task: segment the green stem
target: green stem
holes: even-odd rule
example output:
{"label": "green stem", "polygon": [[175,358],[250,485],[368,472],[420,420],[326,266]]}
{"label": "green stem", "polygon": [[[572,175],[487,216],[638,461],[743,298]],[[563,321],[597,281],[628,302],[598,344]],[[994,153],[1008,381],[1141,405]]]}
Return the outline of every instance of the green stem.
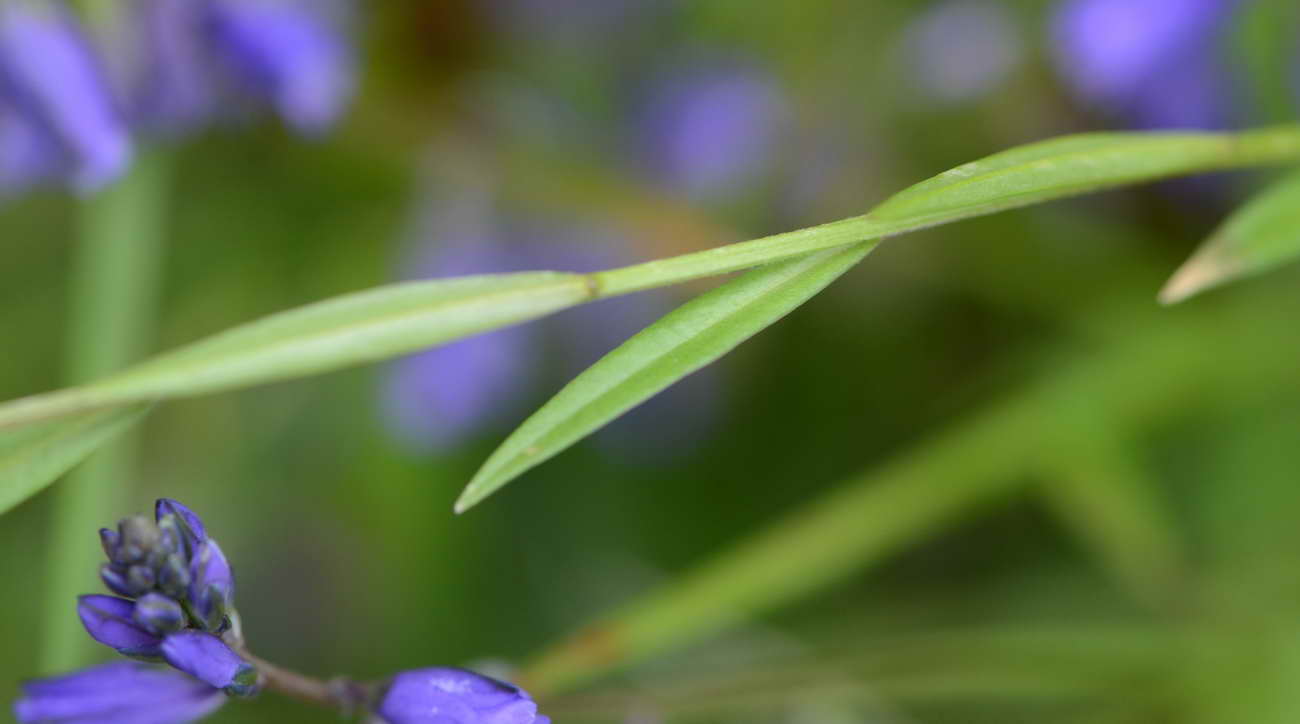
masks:
{"label": "green stem", "polygon": [[[117,370],[141,356],[153,323],[168,165],[161,153],[139,157],[129,175],[109,189],[82,203],[71,274],[65,374],[71,383],[85,382]],[[101,449],[54,490],[47,550],[45,597],[47,617],[42,631],[41,668],[46,672],[62,671],[84,663],[92,648],[72,613],[76,595],[93,589],[99,553],[94,534],[121,506],[114,503],[132,474],[133,438],[125,437]]]}

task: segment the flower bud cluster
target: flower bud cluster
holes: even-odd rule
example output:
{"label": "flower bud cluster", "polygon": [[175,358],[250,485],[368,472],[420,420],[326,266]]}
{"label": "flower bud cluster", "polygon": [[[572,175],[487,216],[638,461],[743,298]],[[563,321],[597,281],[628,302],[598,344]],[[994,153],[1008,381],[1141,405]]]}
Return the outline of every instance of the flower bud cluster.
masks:
{"label": "flower bud cluster", "polygon": [[234,578],[230,565],[216,541],[208,537],[202,520],[187,507],[171,499],[157,500],[154,519],[139,514],[121,520],[115,530],[103,528],[99,535],[109,561],[100,568],[101,580],[117,596],[86,595],[79,598],[78,613],[90,636],[126,656],[147,660],[161,660],[229,694],[240,696],[252,695],[258,685],[258,671],[233,650],[227,640],[238,645],[237,613],[234,607]]}

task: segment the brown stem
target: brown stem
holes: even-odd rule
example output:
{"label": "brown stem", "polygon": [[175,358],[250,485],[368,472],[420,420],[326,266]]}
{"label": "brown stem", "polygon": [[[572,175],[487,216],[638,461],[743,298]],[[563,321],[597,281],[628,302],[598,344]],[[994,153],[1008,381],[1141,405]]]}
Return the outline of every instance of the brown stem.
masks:
{"label": "brown stem", "polygon": [[367,700],[369,692],[368,687],[344,678],[325,681],[304,675],[284,668],[253,655],[246,650],[240,650],[240,655],[254,665],[261,675],[265,688],[298,700],[336,710],[349,716]]}

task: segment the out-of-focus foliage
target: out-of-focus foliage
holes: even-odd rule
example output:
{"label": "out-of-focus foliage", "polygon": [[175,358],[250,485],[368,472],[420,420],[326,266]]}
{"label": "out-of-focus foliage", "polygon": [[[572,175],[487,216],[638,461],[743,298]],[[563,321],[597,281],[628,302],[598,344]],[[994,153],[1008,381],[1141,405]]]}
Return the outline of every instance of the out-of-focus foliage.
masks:
{"label": "out-of-focus foliage", "polygon": [[[391,415],[397,364],[167,403],[142,423],[140,474],[109,521],[165,494],[204,509],[237,567],[248,638],[261,656],[314,673],[376,678],[401,669],[502,658],[545,685],[533,691],[556,722],[1290,722],[1300,718],[1300,558],[1295,440],[1300,439],[1295,266],[1164,309],[1154,295],[1171,271],[1263,182],[1249,173],[1119,191],[965,222],[883,244],[862,266],[715,367],[697,392],[613,423],[609,438],[580,443],[461,517],[449,514],[457,494],[504,435],[573,376],[575,355],[587,365],[648,321],[633,308],[594,351],[580,344],[599,323],[568,311],[513,360],[515,413],[484,415],[437,445],[416,445]],[[622,260],[647,260],[860,214],[895,190],[990,152],[1066,133],[1154,125],[1132,107],[1082,92],[1078,74],[1062,71],[1063,2],[606,2],[461,1],[368,3],[355,19],[362,31],[358,98],[337,132],[311,143],[254,119],[177,141],[162,271],[165,287],[152,349],[165,350],[285,308],[426,273],[409,260],[459,243],[457,219],[482,217],[509,251],[539,228],[606,229]],[[74,201],[48,189],[4,201],[0,239],[0,399],[59,387]],[[1300,32],[1289,4],[1261,0],[1227,9],[1209,75],[1234,78],[1228,125],[1295,119]],[[0,570],[10,593],[0,625],[0,694],[34,671],[33,621],[76,611],[45,611],[38,596],[50,494],[41,494],[0,518]],[[327,715],[267,697],[253,706],[232,701],[212,722],[314,722]],[[616,639],[571,634],[624,616],[642,622],[647,655],[607,676],[602,668],[623,658]],[[599,673],[568,689],[556,671],[575,660]],[[413,224],[437,196],[441,227]],[[695,282],[668,292],[680,300],[707,287]],[[1126,26],[1151,48],[1151,28]],[[1159,46],[1178,58],[1181,36]],[[708,606],[734,599],[723,617]]]}

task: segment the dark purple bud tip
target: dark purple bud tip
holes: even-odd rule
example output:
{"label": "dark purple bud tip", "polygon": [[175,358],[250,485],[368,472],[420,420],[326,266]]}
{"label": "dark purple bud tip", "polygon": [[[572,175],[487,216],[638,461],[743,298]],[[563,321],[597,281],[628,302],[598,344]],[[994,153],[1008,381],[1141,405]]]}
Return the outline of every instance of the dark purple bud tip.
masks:
{"label": "dark purple bud tip", "polygon": [[169,516],[173,517],[175,524],[186,546],[186,554],[193,555],[199,544],[207,538],[205,527],[200,517],[187,507],[172,499],[163,498],[156,501],[155,512],[157,522],[161,526],[165,518]]}
{"label": "dark purple bud tip", "polygon": [[400,673],[393,678],[374,712],[389,724],[549,724],[549,718],[537,714],[537,706],[523,689],[466,670],[454,668],[427,668]]}
{"label": "dark purple bud tip", "polygon": [[180,630],[185,627],[186,621],[185,613],[178,602],[159,593],[149,593],[140,598],[135,605],[133,616],[133,621],[145,630],[157,635],[166,635]]}
{"label": "dark purple bud tip", "polygon": [[64,676],[25,682],[22,687],[22,696],[14,705],[14,716],[20,724],[134,724],[155,723],[184,724],[200,719],[216,710],[226,701],[226,696],[219,690],[182,674],[159,667],[121,661],[95,667]]}
{"label": "dark purple bud tip", "polygon": [[207,631],[216,631],[222,629],[225,619],[233,609],[234,580],[232,570],[216,540],[208,539],[201,544],[191,562],[189,598],[192,610]]}
{"label": "dark purple bud tip", "polygon": [[258,690],[258,673],[255,667],[237,654],[217,636],[193,630],[186,630],[168,636],[162,645],[162,654],[170,665],[234,696],[250,696]]}
{"label": "dark purple bud tip", "polygon": [[101,528],[100,533],[101,543],[106,556],[111,561],[118,562],[118,551],[121,540],[119,535],[116,531],[106,528]]}
{"label": "dark purple bud tip", "polygon": [[107,588],[114,593],[123,596],[134,596],[132,591],[125,575],[111,564],[103,564],[100,569],[100,578]]}
{"label": "dark purple bud tip", "polygon": [[114,649],[123,655],[144,658],[157,658],[161,653],[162,639],[139,625],[134,619],[135,603],[129,600],[103,595],[85,595],[78,598],[78,614],[86,630],[93,639]]}

